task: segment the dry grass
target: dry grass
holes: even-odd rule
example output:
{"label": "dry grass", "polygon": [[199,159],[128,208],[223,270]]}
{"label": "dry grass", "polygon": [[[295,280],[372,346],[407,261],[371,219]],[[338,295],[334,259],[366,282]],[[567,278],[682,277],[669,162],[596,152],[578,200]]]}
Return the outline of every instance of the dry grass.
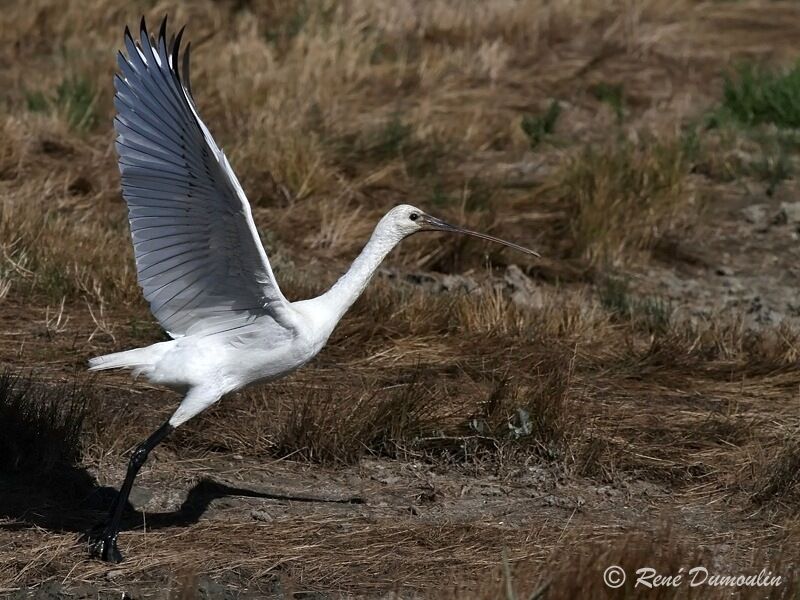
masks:
{"label": "dry grass", "polygon": [[[611,18],[619,7],[596,8],[581,1],[555,9],[536,1],[492,5],[476,10],[451,1],[434,3],[421,12],[409,1],[387,12],[368,3],[269,3],[236,11],[210,3],[153,8],[129,6],[124,11],[101,4],[93,8],[68,3],[53,20],[45,2],[4,12],[3,18],[14,34],[1,41],[9,55],[41,76],[24,82],[12,68],[0,75],[12,90],[0,114],[6,143],[0,169],[5,200],[1,222],[11,229],[0,236],[14,279],[25,280],[18,287],[37,290],[53,298],[93,296],[95,300],[137,302],[124,233],[126,224],[117,189],[109,129],[112,115],[110,50],[119,44],[118,23],[133,22],[141,11],[152,20],[168,11],[176,22],[189,22],[195,45],[194,72],[201,111],[234,163],[271,243],[290,255],[345,259],[358,249],[358,238],[388,206],[401,200],[435,204],[473,225],[473,217],[458,210],[464,191],[475,187],[457,165],[466,157],[490,148],[502,151],[503,160],[518,160],[528,153],[516,106],[538,104],[546,80],[559,81],[546,71],[513,92],[519,69],[532,62],[543,62],[552,38],[575,22],[594,22],[614,32],[626,15]],[[653,237],[651,222],[644,240],[618,240],[625,233],[624,222],[614,228],[607,244],[590,238],[598,235],[590,213],[616,200],[603,182],[614,165],[606,164],[597,198],[590,189],[579,201],[587,207],[576,236],[579,253],[593,245],[640,247]],[[681,163],[659,161],[657,147],[621,151],[619,160],[666,170],[667,185],[677,187]],[[401,260],[422,266],[455,268],[468,254],[477,265],[479,246],[471,243],[453,260],[425,256],[421,244],[413,244]],[[652,212],[651,205],[665,203],[649,221],[660,221],[674,204],[661,198],[651,199],[649,188],[633,193],[619,212],[638,202],[640,214]],[[623,42],[632,49],[642,42],[636,23],[646,14],[657,21],[666,15],[655,1],[643,12],[632,11]],[[501,194],[476,203],[491,211],[514,198]],[[541,241],[514,227],[519,242],[534,244]],[[512,62],[509,53],[523,44],[529,49]],[[286,231],[310,229],[309,237],[284,235]],[[494,98],[505,95],[508,100],[499,106]],[[567,112],[563,120],[583,117]],[[498,183],[488,178],[489,190]],[[465,197],[475,205],[473,192]]]}
{"label": "dry grass", "polygon": [[[666,572],[707,560],[722,572],[759,570],[762,564],[788,576],[797,560],[797,332],[788,326],[749,330],[738,314],[691,316],[656,296],[636,296],[625,273],[661,263],[683,266],[664,249],[712,235],[716,224],[704,222],[705,201],[751,177],[785,181],[771,166],[759,176],[743,153],[754,145],[753,134],[726,127],[710,132],[695,128],[721,101],[730,56],[787,63],[800,22],[792,5],[778,2],[729,3],[517,0],[476,4],[467,0],[202,2],[63,3],[35,0],[0,11],[0,129],[0,362],[44,381],[71,381],[89,356],[161,340],[137,288],[111,136],[113,55],[124,24],[169,13],[173,25],[187,23],[193,46],[193,83],[200,110],[242,180],[282,288],[292,300],[317,294],[347,266],[384,210],[409,201],[451,220],[538,248],[546,259],[506,268],[521,257],[462,238],[413,237],[388,259],[387,272],[368,288],[317,360],[283,382],[230,397],[168,438],[142,475],[142,488],[168,490],[153,514],[135,513],[144,529],[123,534],[123,549],[132,559],[115,574],[85,557],[78,533],[103,515],[99,482],[115,484],[131,448],[162,422],[179,398],[114,375],[95,381],[80,437],[81,459],[63,473],[74,486],[57,498],[12,474],[0,501],[0,594],[42,584],[192,597],[199,586],[209,598],[244,590],[262,596],[532,597],[579,597],[603,592],[599,574],[611,562],[631,570],[649,563]],[[203,468],[248,480],[264,470],[304,484],[304,494],[337,485],[365,494],[366,506],[243,504],[219,496],[169,517],[206,474]],[[73,426],[65,450],[25,431],[59,431],[52,395],[33,393],[36,411],[13,401],[3,422],[20,422],[5,439],[36,473],[76,449]],[[446,282],[452,274],[473,277],[478,289],[443,293],[403,281],[409,272],[421,281]],[[797,593],[787,585],[772,598]]]}
{"label": "dry grass", "polygon": [[569,206],[570,220],[568,226],[574,242],[574,253],[595,262],[600,261],[614,263],[639,251],[652,249],[659,241],[676,232],[677,227],[695,222],[700,207],[699,201],[686,182],[690,167],[690,149],[687,142],[679,139],[644,142],[637,146],[625,141],[599,148],[589,147],[565,166],[560,183],[562,201]]}
{"label": "dry grass", "polygon": [[51,389],[45,384],[34,382],[10,371],[0,372],[0,421],[5,429],[2,444],[0,468],[3,474],[30,476],[44,478],[51,476],[56,469],[70,466],[80,459],[80,437],[87,404],[86,391],[73,383],[71,387],[65,384]]}
{"label": "dry grass", "polygon": [[[568,555],[555,551],[544,570],[535,569],[525,560],[513,565],[506,557],[504,568],[496,570],[492,577],[484,580],[472,597],[511,600],[522,598],[550,598],[554,599],[584,597],[611,598],[636,598],[644,596],[659,598],[730,598],[732,589],[719,585],[715,586],[702,584],[715,575],[726,576],[732,573],[717,571],[710,555],[699,548],[691,548],[671,531],[668,525],[663,524],[652,531],[629,534],[613,540],[587,544],[577,558],[571,548]],[[737,598],[794,598],[797,593],[797,584],[792,580],[783,579],[781,585],[738,589]],[[627,576],[625,584],[613,590],[603,585],[603,572],[611,565],[621,567]],[[765,556],[755,556],[744,560],[741,573],[754,576],[764,569]],[[661,585],[648,572],[636,573],[644,566],[654,570],[654,575],[662,576]],[[783,564],[782,573],[795,573],[790,566]],[[770,575],[778,575],[774,569],[766,569]],[[636,582],[640,577],[652,586]],[[690,574],[692,568],[699,568],[695,574]],[[675,586],[676,576],[683,576]],[[452,597],[460,597],[457,591]]]}

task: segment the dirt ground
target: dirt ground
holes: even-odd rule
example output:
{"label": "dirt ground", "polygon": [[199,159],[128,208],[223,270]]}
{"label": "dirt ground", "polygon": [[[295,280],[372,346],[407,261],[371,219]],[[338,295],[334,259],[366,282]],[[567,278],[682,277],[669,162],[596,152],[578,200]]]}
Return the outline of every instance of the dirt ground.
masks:
{"label": "dirt ground", "polygon": [[[36,0],[0,10],[0,343],[0,597],[17,599],[440,598],[797,598],[800,554],[800,198],[796,174],[799,123],[738,118],[731,90],[743,64],[783,74],[797,65],[800,11],[792,2],[527,1],[335,2],[53,2]],[[114,566],[90,557],[89,540],[113,501],[132,449],[171,414],[181,397],[119,373],[87,374],[88,357],[165,340],[139,293],[114,152],[112,73],[124,26],[146,16],[152,30],[165,12],[194,41],[193,88],[201,113],[241,179],[278,280],[290,300],[316,295],[345,271],[383,212],[400,201],[541,251],[541,261],[460,238],[414,236],[393,252],[316,360],[282,381],[234,394],[181,428],[154,451],[136,481],[119,543],[126,560]],[[781,585],[634,586],[636,570],[648,567],[672,577],[701,566],[712,575],[778,575]],[[800,114],[800,83],[777,95],[785,115]],[[619,589],[604,584],[604,571],[614,564],[628,579]]]}

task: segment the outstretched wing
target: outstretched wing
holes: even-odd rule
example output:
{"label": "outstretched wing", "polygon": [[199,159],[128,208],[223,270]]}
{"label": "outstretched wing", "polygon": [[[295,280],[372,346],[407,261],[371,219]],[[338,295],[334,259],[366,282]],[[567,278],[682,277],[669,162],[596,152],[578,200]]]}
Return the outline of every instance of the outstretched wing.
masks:
{"label": "outstretched wing", "polygon": [[266,314],[282,325],[290,326],[288,303],[279,288],[254,224],[249,203],[229,163],[200,118],[192,97],[189,79],[189,46],[183,54],[183,67],[178,69],[182,31],[167,45],[165,17],[157,41],[149,35],[142,18],[139,43],[125,30],[126,57],[121,51],[118,56],[119,74],[115,75],[116,140],[124,199],[127,203],[139,283],[156,319],[173,338],[196,332],[201,334],[236,328]]}

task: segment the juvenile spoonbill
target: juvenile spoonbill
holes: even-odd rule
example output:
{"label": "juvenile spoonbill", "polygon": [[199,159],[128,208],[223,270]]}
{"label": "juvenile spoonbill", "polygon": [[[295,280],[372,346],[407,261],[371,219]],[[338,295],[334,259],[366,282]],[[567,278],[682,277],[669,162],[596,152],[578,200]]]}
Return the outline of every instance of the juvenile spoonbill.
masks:
{"label": "juvenile spoonbill", "polygon": [[125,368],[149,381],[185,393],[173,415],[132,452],[124,481],[101,534],[94,540],[94,549],[104,561],[119,562],[123,558],[116,544],[123,512],[136,476],[151,450],[176,428],[226,395],[254,383],[277,379],[304,365],[323,348],[337,323],[362,292],[386,255],[405,237],[421,231],[442,231],[466,234],[505,245],[536,257],[538,253],[504,240],[451,225],[410,205],[395,206],[379,221],[365,247],[344,275],[325,293],[313,299],[289,302],[280,291],[252,218],[251,209],[239,181],[197,111],[189,80],[189,46],[181,53],[182,32],[167,43],[165,17],[156,40],[148,34],[143,18],[137,43],[126,26],[124,42],[128,55],[118,52],[119,73],[115,76],[116,140],[123,197],[127,204],[139,284],[154,316],[173,340],[90,359],[90,371]]}

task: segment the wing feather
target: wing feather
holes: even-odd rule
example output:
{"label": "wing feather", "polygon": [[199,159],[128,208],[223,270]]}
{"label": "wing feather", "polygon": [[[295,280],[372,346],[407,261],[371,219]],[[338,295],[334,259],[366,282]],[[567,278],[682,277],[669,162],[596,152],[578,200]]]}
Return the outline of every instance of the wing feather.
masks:
{"label": "wing feather", "polygon": [[174,337],[190,334],[210,334],[252,324],[255,319],[267,317],[289,330],[294,323],[288,304],[277,284],[257,232],[246,197],[227,160],[200,117],[192,97],[189,82],[188,45],[181,58],[182,29],[168,44],[165,18],[155,39],[148,33],[145,22],[141,22],[138,42],[127,27],[124,36],[125,51],[118,54],[119,73],[115,77],[115,127],[123,193],[127,203],[139,282],[157,320]]}

